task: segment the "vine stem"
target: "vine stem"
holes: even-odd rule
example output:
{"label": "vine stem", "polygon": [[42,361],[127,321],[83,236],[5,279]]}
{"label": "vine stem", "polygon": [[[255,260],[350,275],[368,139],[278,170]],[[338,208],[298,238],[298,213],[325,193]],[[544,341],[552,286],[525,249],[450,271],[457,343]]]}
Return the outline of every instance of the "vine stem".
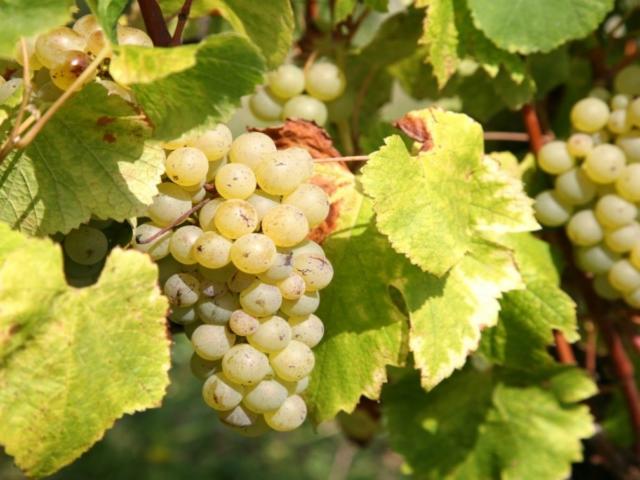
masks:
{"label": "vine stem", "polygon": [[136,243],[141,244],[146,244],[151,242],[155,240],[171,230],[183,222],[188,218],[194,213],[201,209],[207,203],[213,199],[211,198],[206,198],[200,202],[174,220],[171,224],[166,226],[159,230],[154,234],[147,238],[139,241],[136,238]]}
{"label": "vine stem", "polygon": [[161,8],[156,0],[138,0],[139,7],[145,24],[146,29],[155,46],[168,46],[172,44],[172,38],[167,28]]}
{"label": "vine stem", "polygon": [[[499,141],[522,142],[530,142],[530,137],[528,133],[524,132],[493,131],[484,132],[484,141]],[[543,141],[547,141],[551,140],[554,136],[546,134],[548,135],[542,135]]]}
{"label": "vine stem", "polygon": [[182,42],[182,37],[185,26],[189,16],[192,3],[192,0],[185,0],[183,5],[178,15],[178,21],[171,42],[171,46],[179,46]]}
{"label": "vine stem", "polygon": [[314,162],[320,163],[333,162],[345,162],[366,161],[369,159],[369,155],[358,155],[356,156],[346,156],[334,157],[314,158]]}

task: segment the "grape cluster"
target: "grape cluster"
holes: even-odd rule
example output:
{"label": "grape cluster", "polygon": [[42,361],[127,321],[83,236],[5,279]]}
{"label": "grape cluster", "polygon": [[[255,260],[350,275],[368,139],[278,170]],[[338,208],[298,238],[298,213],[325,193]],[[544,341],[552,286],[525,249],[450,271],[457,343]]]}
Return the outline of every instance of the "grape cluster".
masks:
{"label": "grape cluster", "polygon": [[313,121],[322,126],[326,123],[328,115],[326,103],[335,100],[344,92],[346,82],[343,72],[335,65],[327,61],[314,63],[304,70],[292,64],[286,64],[271,72],[267,76],[267,84],[259,87],[249,100],[249,106],[252,113],[259,119],[265,121],[276,121],[288,118],[296,118]]}
{"label": "grape cluster", "polygon": [[638,220],[638,208],[640,197],[640,66],[631,66],[621,71],[614,79],[614,94],[601,87],[594,89],[589,97],[581,99],[571,109],[571,122],[575,132],[565,141],[553,141],[546,144],[539,151],[537,161],[542,170],[555,176],[554,187],[537,195],[534,206],[538,220],[545,226],[555,227],[564,225],[568,237],[574,246],[575,259],[578,267],[593,276],[594,291],[600,296],[609,300],[623,299],[630,306],[640,309],[640,224]]}
{"label": "grape cluster", "polygon": [[[333,269],[320,246],[307,238],[310,229],[322,223],[329,213],[329,199],[321,188],[308,182],[313,172],[313,160],[306,150],[297,147],[278,150],[270,136],[257,132],[242,134],[233,141],[229,129],[223,124],[204,133],[166,144],[165,181],[158,186],[159,193],[148,208],[148,220],[139,224],[134,233],[134,248],[146,253],[159,262],[163,290],[171,304],[170,320],[182,325],[194,348],[191,366],[194,375],[204,381],[202,392],[205,402],[217,412],[224,423],[248,434],[257,434],[269,428],[279,431],[294,430],[305,420],[307,409],[301,394],[306,389],[315,361],[312,349],[321,339],[325,330],[322,321],[314,314],[319,304],[319,293],[332,279]],[[197,214],[190,215],[194,204],[204,204]]]}

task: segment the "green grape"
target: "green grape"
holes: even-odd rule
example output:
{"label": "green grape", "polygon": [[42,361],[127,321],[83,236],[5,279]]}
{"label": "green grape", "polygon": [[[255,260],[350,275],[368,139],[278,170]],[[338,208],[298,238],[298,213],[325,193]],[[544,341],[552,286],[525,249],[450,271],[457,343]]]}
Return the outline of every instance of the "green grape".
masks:
{"label": "green grape", "polygon": [[634,290],[640,286],[640,271],[634,267],[632,263],[625,259],[621,259],[616,262],[609,271],[608,277],[609,281],[614,288],[624,293]]}
{"label": "green grape", "polygon": [[301,119],[310,121],[314,121],[317,125],[322,126],[325,124],[328,116],[327,108],[323,102],[313,97],[306,95],[298,95],[288,100],[284,106],[282,115],[284,119]]}
{"label": "green grape", "polygon": [[309,223],[310,227],[314,227],[322,223],[328,216],[330,209],[330,203],[329,198],[323,189],[316,185],[306,183],[300,185],[292,192],[283,198],[282,203],[292,205],[299,208],[305,215]]}
{"label": "green grape", "polygon": [[537,220],[544,226],[555,227],[565,224],[569,219],[572,213],[573,208],[565,201],[553,190],[547,190],[542,192],[535,197],[534,208]]}
{"label": "green grape", "polygon": [[270,359],[271,365],[277,375],[281,378],[287,381],[298,381],[311,373],[315,364],[315,358],[310,348],[305,344],[296,340],[291,340],[285,348],[277,352],[270,354]]}
{"label": "green grape", "polygon": [[610,106],[612,110],[626,109],[631,101],[631,96],[623,94],[616,94],[611,98],[610,102]]}
{"label": "green grape", "polygon": [[152,204],[148,207],[147,214],[156,225],[163,227],[173,224],[180,217],[187,213],[192,208],[191,195],[173,183],[162,183],[158,185],[158,193],[153,199]]}
{"label": "green grape", "polygon": [[588,97],[577,102],[573,107],[571,111],[571,123],[577,130],[588,133],[592,133],[602,129],[607,123],[610,111],[606,102],[600,99],[592,97]]}
{"label": "green grape", "polygon": [[246,165],[239,163],[231,163],[220,168],[215,178],[215,183],[216,191],[223,197],[227,199],[246,199],[254,193],[256,186],[256,178],[252,169]]}
{"label": "green grape", "polygon": [[260,190],[256,190],[253,194],[246,199],[251,205],[253,205],[257,212],[259,221],[261,222],[267,212],[278,205],[279,205],[280,201],[280,196],[271,195],[267,193]]}
{"label": "green grape", "polygon": [[221,371],[221,363],[219,360],[213,361],[204,359],[200,357],[194,352],[191,357],[190,362],[190,368],[193,375],[198,379],[205,380],[214,374]]}
{"label": "green grape", "polygon": [[636,221],[613,230],[608,230],[605,234],[605,243],[613,252],[624,253],[630,251],[635,244],[640,241],[640,225]]}
{"label": "green grape", "polygon": [[198,317],[194,308],[191,306],[189,307],[173,307],[169,315],[169,319],[174,323],[178,324],[183,325],[189,324],[197,321]]}
{"label": "green grape", "polygon": [[232,312],[229,321],[229,328],[237,335],[246,337],[256,332],[261,323],[254,317],[239,309]]}
{"label": "green grape", "polygon": [[76,20],[73,25],[72,28],[74,31],[84,37],[87,37],[95,31],[100,30],[101,27],[95,15],[89,14],[81,17]]}
{"label": "green grape", "polygon": [[346,80],[344,75],[340,69],[334,64],[322,62],[312,64],[305,73],[305,83],[306,91],[312,96],[318,99],[326,102],[334,100],[340,96],[344,92],[346,85]]}
{"label": "green grape", "polygon": [[292,260],[293,254],[290,252],[277,252],[270,268],[264,272],[259,274],[258,278],[264,282],[275,284],[289,277],[293,271],[293,265]]}
{"label": "green grape", "polygon": [[297,395],[292,395],[286,399],[282,405],[275,411],[265,413],[264,418],[267,424],[274,430],[281,432],[286,432],[294,430],[303,424],[307,415],[307,408],[303,399]]}
{"label": "green grape", "polygon": [[280,281],[276,284],[281,293],[283,299],[291,300],[295,300],[300,298],[304,294],[306,290],[306,285],[303,277],[298,273],[292,273],[286,278]]}
{"label": "green grape", "polygon": [[247,339],[252,346],[265,353],[270,353],[279,351],[286,347],[291,339],[291,328],[285,319],[275,315],[259,319],[260,324],[255,332],[247,336]]}
{"label": "green grape", "polygon": [[187,307],[195,304],[199,300],[200,282],[196,277],[187,273],[174,273],[166,281],[163,288],[164,294],[168,297],[169,301],[173,306],[180,307]]}
{"label": "green grape", "polygon": [[590,135],[582,133],[575,133],[570,136],[567,141],[566,146],[568,151],[570,155],[576,158],[583,158],[587,156],[589,152],[593,149],[594,145],[594,140]]}
{"label": "green grape", "polygon": [[267,81],[269,89],[278,97],[284,99],[288,99],[297,95],[303,92],[305,85],[305,78],[304,73],[301,69],[294,65],[281,65],[279,68],[267,75]]}
{"label": "green grape", "polygon": [[167,231],[155,239],[148,243],[140,243],[160,232],[161,228],[149,222],[138,225],[134,231],[133,238],[133,248],[138,251],[148,254],[152,259],[156,261],[166,257],[169,253],[169,246],[172,233],[171,231]]}
{"label": "green grape", "polygon": [[132,27],[117,25],[117,40],[119,45],[126,45],[144,47],[153,47],[153,42],[149,36],[142,30]]}
{"label": "green grape", "polygon": [[630,124],[627,117],[627,111],[624,109],[618,109],[611,112],[607,125],[608,129],[615,134],[620,134],[627,133],[631,128]]}
{"label": "green grape", "polygon": [[217,360],[223,357],[230,349],[234,345],[236,336],[223,325],[208,324],[204,324],[197,327],[193,332],[191,336],[191,340],[194,349],[197,354],[204,359],[209,360]]}
{"label": "green grape", "polygon": [[615,300],[621,297],[621,293],[612,286],[606,274],[595,276],[593,280],[593,287],[595,292],[598,296],[607,300]]}
{"label": "green grape", "polygon": [[203,133],[188,140],[190,146],[198,149],[203,152],[210,162],[215,162],[220,160],[225,157],[229,151],[233,140],[231,132],[227,126],[223,124],[218,124],[213,128],[208,130]]}
{"label": "green grape", "polygon": [[582,205],[591,201],[595,196],[597,191],[597,187],[589,178],[581,168],[574,168],[556,177],[555,184],[555,191],[559,198],[568,204],[573,205]]}
{"label": "green grape", "polygon": [[232,246],[232,242],[220,235],[212,231],[208,231],[201,234],[194,243],[192,252],[192,256],[195,261],[207,268],[214,269],[222,268],[231,261],[230,252]]}
{"label": "green grape", "polygon": [[226,376],[233,381],[242,385],[256,385],[267,375],[270,370],[269,360],[267,356],[250,345],[246,344],[240,344],[232,347],[224,356],[222,362],[222,369]]}
{"label": "green grape", "polygon": [[49,69],[57,66],[60,61],[64,59],[63,53],[70,50],[79,51],[84,51],[86,43],[86,39],[78,33],[67,27],[59,27],[37,37],[35,45],[35,52],[40,63]]}
{"label": "green grape", "polygon": [[259,425],[259,417],[254,413],[244,408],[241,404],[228,411],[218,412],[220,420],[226,425],[234,429],[239,429],[239,433],[251,432],[252,429]]}
{"label": "green grape", "polygon": [[298,208],[291,205],[279,205],[268,212],[263,219],[262,224],[263,233],[273,240],[276,246],[281,247],[291,247],[301,242],[309,233],[309,224],[303,212]]}
{"label": "green grape", "polygon": [[306,292],[298,300],[283,300],[281,307],[282,312],[290,316],[305,316],[315,312],[319,305],[320,299],[318,291],[312,291],[310,292]]}
{"label": "green grape", "polygon": [[566,172],[574,166],[575,162],[574,158],[569,153],[566,142],[562,141],[552,141],[542,146],[538,154],[537,160],[540,167],[545,172],[556,175]]}
{"label": "green grape", "polygon": [[252,232],[258,227],[259,223],[257,213],[254,207],[246,201],[237,199],[231,199],[225,201],[219,205],[215,214],[214,221],[215,227],[221,234],[230,239],[235,239]]}
{"label": "green grape", "polygon": [[628,162],[632,163],[636,163],[640,162],[640,131],[636,130],[629,131],[631,132],[620,135],[616,138],[616,146],[620,148],[624,153]]}
{"label": "green grape", "polygon": [[593,245],[602,241],[604,234],[603,230],[599,223],[593,210],[587,209],[578,212],[573,215],[566,226],[567,235],[573,244],[581,246],[588,246]]}
{"label": "green grape", "polygon": [[247,288],[240,293],[239,298],[240,304],[245,312],[257,317],[262,317],[275,314],[281,306],[282,298],[280,291],[276,286],[270,285],[256,280]]}
{"label": "green grape", "polygon": [[306,316],[292,316],[288,319],[292,332],[292,339],[303,343],[312,349],[320,342],[324,335],[324,325],[320,318],[313,314],[310,314]]}
{"label": "green grape", "polygon": [[636,65],[631,65],[624,68],[617,73],[614,79],[614,88],[617,93],[633,96],[640,95],[640,66]]}
{"label": "green grape", "polygon": [[616,181],[615,185],[617,193],[619,193],[621,197],[631,202],[636,202],[640,201],[640,164],[630,164],[625,167],[622,173]]}
{"label": "green grape", "polygon": [[109,242],[103,232],[92,227],[82,225],[79,227],[69,232],[65,237],[63,244],[65,253],[75,262],[82,265],[91,265],[100,262],[107,254],[109,246]]}
{"label": "green grape", "polygon": [[306,291],[316,291],[325,288],[330,282],[333,277],[334,272],[331,264],[325,256],[312,253],[301,253],[303,254],[294,255],[293,262],[294,269],[301,275],[304,280],[306,287]]}
{"label": "green grape", "polygon": [[207,378],[202,387],[202,395],[206,404],[212,408],[219,411],[228,411],[239,405],[243,398],[244,392],[244,388],[240,385],[236,384],[231,381],[221,372],[217,372]]}
{"label": "green grape", "polygon": [[583,271],[598,274],[606,274],[616,261],[621,257],[602,244],[598,244],[587,247],[580,247],[575,250],[575,257],[577,266]]}
{"label": "green grape", "polygon": [[277,381],[270,379],[265,379],[252,388],[248,389],[242,401],[244,406],[256,413],[264,413],[278,409],[284,403],[287,398],[288,394],[287,388]]}
{"label": "green grape", "polygon": [[[58,63],[50,69],[50,77],[53,84],[61,90],[68,90],[78,78],[87,68],[91,62],[90,57],[82,51],[70,50],[62,53]],[[85,80],[84,84],[91,82],[95,76],[94,74]]]}
{"label": "green grape", "polygon": [[595,147],[587,156],[583,166],[584,170],[593,182],[601,184],[612,183],[621,175],[626,163],[624,152],[616,146],[608,144],[603,144]]}
{"label": "green grape", "polygon": [[606,194],[599,199],[595,207],[595,214],[600,224],[606,228],[611,229],[617,228],[630,223],[635,219],[638,212],[636,206],[619,196],[614,194]]}
{"label": "green grape", "polygon": [[232,163],[241,163],[247,165],[255,171],[256,169],[264,159],[273,156],[277,150],[274,142],[268,135],[258,132],[250,132],[238,136],[232,143],[229,153],[229,158]]}
{"label": "green grape", "polygon": [[253,114],[258,118],[267,121],[279,120],[281,117],[283,109],[283,105],[281,101],[270,93],[268,89],[264,87],[258,87],[257,91],[249,98],[249,106]]}
{"label": "green grape", "polygon": [[179,262],[186,265],[189,265],[197,263],[196,259],[194,256],[194,246],[196,242],[203,233],[203,231],[198,227],[191,225],[186,225],[175,230],[170,240],[169,249],[173,257]]}
{"label": "green grape", "polygon": [[230,257],[235,266],[242,272],[256,274],[267,271],[273,263],[276,255],[276,248],[272,240],[265,235],[261,234],[251,233],[238,238],[233,244],[230,251]]}
{"label": "green grape", "polygon": [[292,192],[297,188],[313,174],[313,160],[307,150],[296,147],[277,151],[276,154],[264,159],[257,169],[256,174],[257,180],[259,185],[262,190],[272,195],[286,195]]}
{"label": "green grape", "polygon": [[181,186],[186,187],[197,185],[205,180],[209,166],[207,158],[200,150],[190,147],[183,147],[172,151],[167,157],[165,161],[165,170],[168,177],[175,183]]}
{"label": "green grape", "polygon": [[228,292],[212,298],[200,299],[196,305],[196,310],[200,319],[207,324],[223,325],[227,324],[230,320],[232,313],[239,308],[239,305],[236,296]]}
{"label": "green grape", "polygon": [[219,206],[224,200],[220,198],[215,198],[206,203],[198,212],[198,221],[201,228],[205,231],[216,231],[214,220],[216,211]]}
{"label": "green grape", "polygon": [[624,301],[630,306],[634,308],[640,308],[640,288],[639,288],[625,294],[624,297]]}
{"label": "green grape", "polygon": [[246,289],[256,280],[255,276],[244,272],[236,271],[229,279],[227,282],[227,286],[231,292],[238,293]]}

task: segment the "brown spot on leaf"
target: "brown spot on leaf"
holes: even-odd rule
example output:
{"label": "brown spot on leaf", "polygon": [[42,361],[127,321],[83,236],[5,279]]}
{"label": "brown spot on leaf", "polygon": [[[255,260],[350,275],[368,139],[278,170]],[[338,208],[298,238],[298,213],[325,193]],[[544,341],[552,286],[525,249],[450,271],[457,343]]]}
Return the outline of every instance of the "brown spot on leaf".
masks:
{"label": "brown spot on leaf", "polygon": [[261,132],[272,138],[279,149],[294,147],[301,147],[306,149],[310,153],[313,158],[339,157],[340,153],[334,148],[331,138],[325,130],[312,121],[297,119],[295,120],[287,119],[282,126],[274,127],[270,127],[262,129],[256,128],[252,128],[248,130]]}
{"label": "brown spot on leaf", "polygon": [[116,142],[116,138],[114,134],[110,132],[108,132],[103,135],[103,141],[104,141],[108,143],[112,143]]}
{"label": "brown spot on leaf", "polygon": [[108,125],[114,122],[116,118],[112,117],[106,116],[101,116],[96,120],[97,125],[103,127]]}
{"label": "brown spot on leaf", "polygon": [[433,146],[432,138],[424,122],[421,118],[408,114],[392,123],[393,125],[401,130],[412,139],[422,143],[421,151],[429,151]]}
{"label": "brown spot on leaf", "polygon": [[312,229],[309,235],[310,239],[320,244],[337,228],[337,224],[340,214],[342,201],[338,201],[331,204],[327,217],[323,223]]}

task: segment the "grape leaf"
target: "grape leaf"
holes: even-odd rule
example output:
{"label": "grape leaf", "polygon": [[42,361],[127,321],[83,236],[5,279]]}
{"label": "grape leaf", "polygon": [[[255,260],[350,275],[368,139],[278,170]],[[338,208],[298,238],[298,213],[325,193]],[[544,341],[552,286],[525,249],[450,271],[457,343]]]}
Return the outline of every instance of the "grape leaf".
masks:
{"label": "grape leaf", "polygon": [[88,3],[98,20],[107,36],[113,43],[117,43],[116,30],[117,23],[120,17],[129,3],[129,0],[90,0]]}
{"label": "grape leaf", "polygon": [[12,152],[0,165],[0,219],[27,233],[41,235],[57,232],[66,232],[89,219],[91,215],[119,220],[142,215],[157,192],[156,186],[164,169],[162,149],[143,143],[150,134],[149,126],[140,119],[134,107],[115,95],[107,95],[107,90],[93,83],[71,98],[52,118],[36,138],[25,150]]}
{"label": "grape leaf", "polygon": [[[165,323],[167,304],[157,286],[157,267],[145,256],[133,251],[114,250],[108,258],[100,279],[94,286],[78,290],[67,286],[64,279],[60,247],[47,239],[28,238],[0,223],[0,362],[0,442],[30,478],[49,475],[78,457],[94,443],[123,415],[159,405],[167,387],[170,352]],[[30,266],[40,275],[37,282],[23,272]]]}
{"label": "grape leaf", "polygon": [[524,194],[521,183],[501,170],[497,161],[483,155],[483,139],[481,126],[465,115],[433,109],[409,112],[405,119],[423,132],[428,139],[425,145],[428,150],[415,157],[411,156],[399,136],[387,137],[385,146],[373,153],[363,170],[362,182],[366,193],[373,197],[379,230],[388,236],[393,247],[425,271],[441,276],[462,259],[476,239],[494,233],[522,232],[538,228],[531,207],[531,200]]}
{"label": "grape leaf", "polygon": [[519,372],[515,375],[498,368],[483,372],[468,367],[444,382],[436,389],[427,394],[420,386],[415,375],[407,375],[397,383],[386,388],[383,393],[383,410],[390,433],[390,443],[405,459],[417,478],[440,480],[493,478],[527,480],[566,479],[570,472],[572,462],[582,460],[581,440],[594,434],[593,421],[586,406],[573,403],[594,394],[595,385],[577,368],[561,367],[543,374],[526,376]]}
{"label": "grape leaf", "polygon": [[535,2],[506,0],[467,0],[475,26],[479,29],[500,48],[512,52],[526,54],[536,52],[548,52],[568,41],[584,37],[595,29],[613,7],[613,0],[540,0]]}
{"label": "grape leaf", "polygon": [[[334,25],[346,20],[354,11],[358,3],[357,0],[336,0],[333,7],[334,15],[333,21]],[[388,6],[388,0],[364,0],[364,4],[371,9],[382,12],[386,11]]]}
{"label": "grape leaf", "polygon": [[200,44],[177,47],[171,49],[134,47],[120,47],[118,55],[112,60],[110,71],[116,81],[130,86],[136,98],[155,128],[154,134],[158,139],[167,140],[175,138],[184,132],[201,125],[224,121],[231,115],[243,96],[252,92],[256,84],[261,83],[264,64],[258,51],[250,42],[236,34],[227,33],[209,37]]}
{"label": "grape leaf", "polygon": [[74,0],[1,0],[0,5],[0,57],[7,58],[14,58],[16,44],[21,37],[28,37],[45,32],[66,23],[72,19],[72,9],[75,4]]}

